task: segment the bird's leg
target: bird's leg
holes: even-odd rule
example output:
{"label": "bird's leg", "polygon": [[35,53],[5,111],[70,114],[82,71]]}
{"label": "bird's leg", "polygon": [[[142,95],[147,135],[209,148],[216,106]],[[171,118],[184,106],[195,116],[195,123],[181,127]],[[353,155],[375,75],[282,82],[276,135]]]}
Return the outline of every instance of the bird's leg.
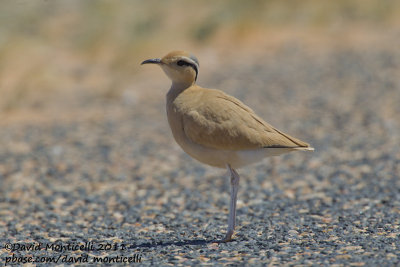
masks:
{"label": "bird's leg", "polygon": [[228,226],[227,233],[225,237],[222,241],[223,242],[228,242],[232,240],[232,236],[234,232],[235,227],[236,211],[237,194],[238,190],[239,182],[240,178],[237,172],[228,164],[227,163],[227,167],[230,173],[231,190],[230,209],[229,208]]}

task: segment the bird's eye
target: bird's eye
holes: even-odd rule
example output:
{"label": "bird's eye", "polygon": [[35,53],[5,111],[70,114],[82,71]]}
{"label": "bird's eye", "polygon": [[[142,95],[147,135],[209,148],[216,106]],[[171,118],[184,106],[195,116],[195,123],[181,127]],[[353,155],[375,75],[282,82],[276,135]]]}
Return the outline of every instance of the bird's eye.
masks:
{"label": "bird's eye", "polygon": [[187,64],[185,61],[181,60],[180,59],[177,63],[178,66],[188,65]]}

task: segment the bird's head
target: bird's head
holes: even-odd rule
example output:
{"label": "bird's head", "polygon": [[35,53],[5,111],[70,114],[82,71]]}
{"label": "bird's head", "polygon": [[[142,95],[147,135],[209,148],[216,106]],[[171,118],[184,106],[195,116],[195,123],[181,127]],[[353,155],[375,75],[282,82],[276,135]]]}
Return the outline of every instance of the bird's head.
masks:
{"label": "bird's head", "polygon": [[141,64],[156,64],[160,65],[169,78],[176,84],[183,84],[189,86],[195,83],[197,79],[199,66],[199,62],[197,58],[193,55],[187,52],[183,51],[172,51],[162,58],[149,59],[142,62]]}

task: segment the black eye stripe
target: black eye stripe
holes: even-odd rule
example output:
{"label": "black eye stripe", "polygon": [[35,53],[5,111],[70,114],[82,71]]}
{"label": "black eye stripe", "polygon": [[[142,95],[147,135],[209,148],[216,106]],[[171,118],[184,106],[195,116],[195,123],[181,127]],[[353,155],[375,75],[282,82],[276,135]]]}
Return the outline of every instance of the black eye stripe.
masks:
{"label": "black eye stripe", "polygon": [[183,60],[179,60],[177,63],[178,66],[185,66],[183,65],[188,66],[193,66],[194,64],[187,62]]}
{"label": "black eye stripe", "polygon": [[188,62],[184,60],[180,60],[175,63],[179,66],[189,66],[193,68],[195,70],[196,74],[195,80],[197,80],[198,70],[197,66],[195,64]]}

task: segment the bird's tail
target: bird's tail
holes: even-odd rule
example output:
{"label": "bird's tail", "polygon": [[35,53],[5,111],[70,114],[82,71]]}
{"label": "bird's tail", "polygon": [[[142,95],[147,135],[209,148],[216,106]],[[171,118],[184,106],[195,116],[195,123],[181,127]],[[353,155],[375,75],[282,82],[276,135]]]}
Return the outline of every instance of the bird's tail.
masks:
{"label": "bird's tail", "polygon": [[310,151],[314,151],[314,148],[312,147],[307,146],[309,147],[298,147],[294,148],[295,150]]}

